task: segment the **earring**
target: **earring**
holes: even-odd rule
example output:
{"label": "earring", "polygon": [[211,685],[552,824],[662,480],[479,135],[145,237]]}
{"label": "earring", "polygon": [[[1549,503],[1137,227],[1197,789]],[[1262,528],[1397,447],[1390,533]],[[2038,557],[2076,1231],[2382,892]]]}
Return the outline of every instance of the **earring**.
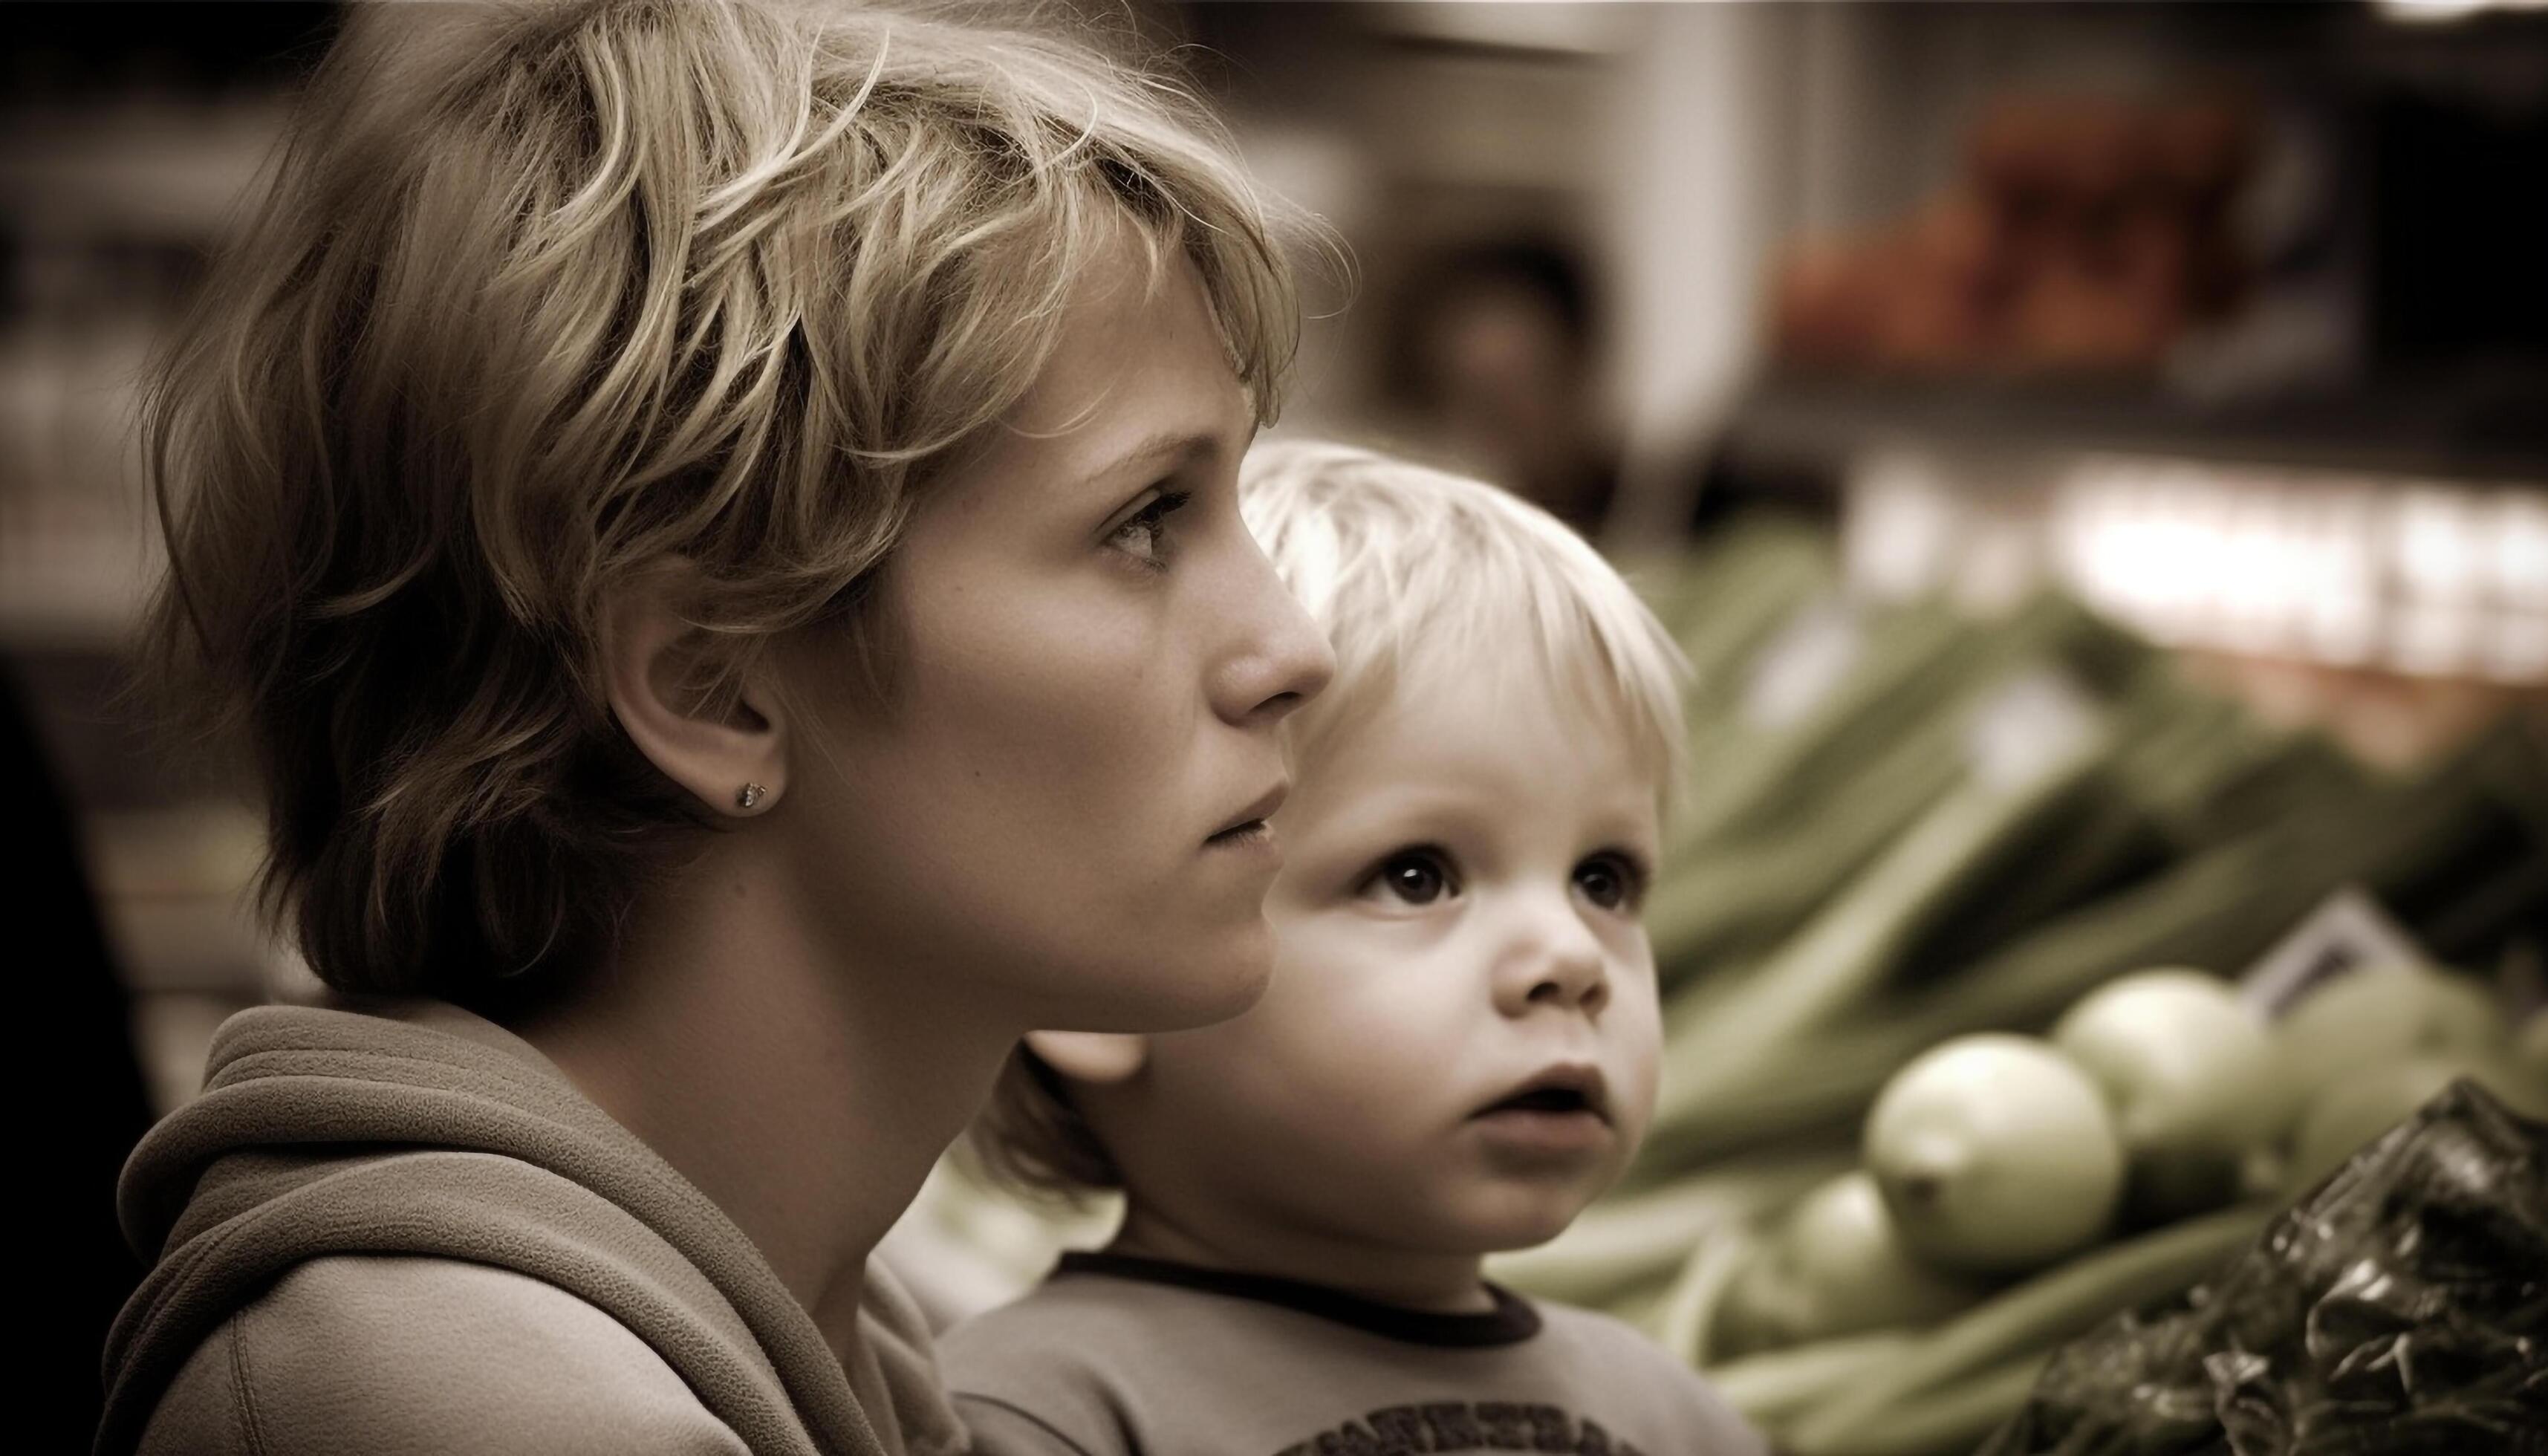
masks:
{"label": "earring", "polygon": [[768,793],[766,787],[758,783],[747,782],[738,789],[735,796],[735,802],[738,809],[748,811],[756,807]]}

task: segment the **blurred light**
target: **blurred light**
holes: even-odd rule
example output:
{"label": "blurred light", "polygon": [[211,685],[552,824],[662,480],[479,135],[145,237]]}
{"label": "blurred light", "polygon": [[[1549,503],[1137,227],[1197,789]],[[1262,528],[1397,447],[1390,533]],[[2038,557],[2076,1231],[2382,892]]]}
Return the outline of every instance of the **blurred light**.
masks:
{"label": "blurred light", "polygon": [[2484,532],[2492,557],[2492,571],[2497,591],[2507,603],[2536,612],[2548,613],[2548,497],[2519,492],[2504,492],[2496,504],[2495,519]]}
{"label": "blurred light", "polygon": [[2376,664],[2415,674],[2478,675],[2513,684],[2548,681],[2548,495],[2534,488],[2400,479],[2160,458],[2084,456],[2064,468],[2052,493],[2040,549],[2044,560],[2090,605],[2157,641],[2352,667]]}
{"label": "blurred light", "polygon": [[2548,612],[2506,612],[2496,618],[2487,648],[2485,668],[2491,676],[2504,682],[2519,683],[2548,682]]}
{"label": "blurred light", "polygon": [[2386,19],[2403,24],[2446,24],[2461,21],[2485,12],[2548,9],[2548,0],[2374,0],[2374,8]]}
{"label": "blurred light", "polygon": [[1931,589],[1948,574],[1959,516],[1956,494],[1929,459],[1913,451],[1883,451],[1864,460],[1852,485],[1851,513],[1844,532],[1843,548],[1851,581],[1879,597],[1908,597]]}
{"label": "blurred light", "polygon": [[2399,612],[2390,646],[2390,664],[2412,675],[2448,675],[2470,667],[2477,656],[2484,622],[2478,613],[2458,604],[2415,602]]}
{"label": "blurred light", "polygon": [[2298,592],[2289,572],[2273,499],[2265,490],[2248,487],[2224,491],[2215,570],[2224,639],[2232,648],[2262,654],[2284,647],[2285,624],[2296,612]]}
{"label": "blurred light", "polygon": [[1528,51],[1608,54],[1620,49],[1622,35],[1621,7],[1603,4],[1511,0],[1401,0],[1384,8],[1379,17],[1382,26],[1402,36],[1465,45]]}
{"label": "blurred light", "polygon": [[2398,565],[2411,592],[2418,596],[2457,599],[2475,594],[2480,585],[2478,571],[2478,523],[2466,493],[2433,486],[2416,486],[2407,489],[2399,501],[2397,527]]}

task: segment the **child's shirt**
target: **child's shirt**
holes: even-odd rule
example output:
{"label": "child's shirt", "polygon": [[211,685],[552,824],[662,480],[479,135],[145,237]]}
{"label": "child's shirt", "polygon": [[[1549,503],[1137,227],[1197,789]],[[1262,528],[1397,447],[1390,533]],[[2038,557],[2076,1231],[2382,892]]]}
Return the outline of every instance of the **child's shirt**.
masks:
{"label": "child's shirt", "polygon": [[1437,1451],[1528,1450],[1612,1456],[1762,1456],[1766,1442],[1690,1371],[1623,1322],[1586,1311],[1533,1304],[1495,1286],[1492,1313],[1442,1314],[1396,1308],[1307,1283],[1119,1255],[1065,1254],[1053,1276],[1020,1301],[962,1323],[940,1344],[941,1364],[955,1403],[983,1456],[1033,1452],[1106,1456],[1376,1456]]}

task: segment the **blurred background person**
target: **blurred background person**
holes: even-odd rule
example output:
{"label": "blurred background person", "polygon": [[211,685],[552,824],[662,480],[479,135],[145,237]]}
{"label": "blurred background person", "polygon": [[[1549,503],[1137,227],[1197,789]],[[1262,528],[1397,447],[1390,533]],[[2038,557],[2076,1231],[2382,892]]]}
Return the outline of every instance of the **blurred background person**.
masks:
{"label": "blurred background person", "polygon": [[1517,240],[1475,244],[1419,260],[1393,311],[1393,402],[1408,411],[1408,429],[1413,441],[1540,504],[1580,531],[1596,532],[1607,514],[1617,487],[1617,447],[1598,383],[1597,310],[1584,263],[1553,244]]}

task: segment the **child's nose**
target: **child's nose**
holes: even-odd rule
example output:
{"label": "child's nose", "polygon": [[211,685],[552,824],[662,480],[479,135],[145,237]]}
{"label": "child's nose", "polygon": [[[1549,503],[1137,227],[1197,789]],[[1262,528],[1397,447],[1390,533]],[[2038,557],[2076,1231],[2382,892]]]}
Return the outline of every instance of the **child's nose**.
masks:
{"label": "child's nose", "polygon": [[1504,1014],[1519,1015],[1539,1006],[1595,1014],[1606,1004],[1609,992],[1607,963],[1598,941],[1576,915],[1569,913],[1531,926],[1499,988]]}
{"label": "child's nose", "polygon": [[1591,1013],[1599,1010],[1607,1000],[1608,982],[1597,960],[1582,963],[1571,959],[1533,987],[1529,998],[1535,1002],[1546,1002]]}

